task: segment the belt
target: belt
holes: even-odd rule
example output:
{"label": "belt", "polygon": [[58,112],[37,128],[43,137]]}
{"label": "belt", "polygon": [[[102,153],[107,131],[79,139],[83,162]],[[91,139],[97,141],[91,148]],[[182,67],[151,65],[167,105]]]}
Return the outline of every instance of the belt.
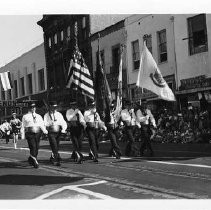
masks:
{"label": "belt", "polygon": [[56,133],[60,132],[61,128],[61,126],[59,125],[52,125],[48,127],[47,126],[47,130],[51,133]]}
{"label": "belt", "polygon": [[75,127],[79,125],[78,121],[69,121],[69,123],[68,123],[70,127],[73,126],[71,127]]}
{"label": "belt", "polygon": [[25,128],[26,132],[31,133],[40,133],[41,131],[40,127],[38,126],[34,126],[32,127],[27,127]]}
{"label": "belt", "polygon": [[98,128],[98,123],[94,122],[87,122],[87,127],[94,128]]}

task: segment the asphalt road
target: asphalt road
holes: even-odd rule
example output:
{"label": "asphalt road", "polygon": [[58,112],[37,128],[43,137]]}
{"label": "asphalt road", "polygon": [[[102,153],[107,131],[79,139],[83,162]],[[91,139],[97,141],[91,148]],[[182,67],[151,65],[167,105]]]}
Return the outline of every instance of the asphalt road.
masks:
{"label": "asphalt road", "polygon": [[[40,169],[35,169],[30,166],[27,161],[29,153],[26,141],[22,140],[18,141],[18,149],[14,150],[12,142],[6,145],[4,140],[0,140],[0,200],[23,200],[30,200],[79,199],[101,200],[110,199],[116,200],[123,199],[162,199],[166,200],[173,199],[179,200],[186,199],[204,199],[209,200],[211,197],[211,156],[210,145],[153,145],[155,152],[155,157],[150,158],[146,156],[133,158],[123,157],[120,160],[107,156],[110,146],[109,142],[101,142],[99,163],[95,163],[88,159],[88,144],[84,142],[84,154],[86,158],[83,164],[77,164],[70,159],[70,156],[72,148],[70,142],[62,142],[61,147],[62,165],[57,167],[50,164],[49,159],[51,152],[47,141],[41,141],[41,145],[38,160],[40,164]],[[121,147],[124,147],[124,143],[121,143]]]}

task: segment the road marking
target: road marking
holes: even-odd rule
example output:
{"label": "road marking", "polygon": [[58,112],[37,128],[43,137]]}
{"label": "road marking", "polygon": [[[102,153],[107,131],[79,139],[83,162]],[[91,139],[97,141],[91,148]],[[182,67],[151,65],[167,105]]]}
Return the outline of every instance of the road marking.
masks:
{"label": "road marking", "polygon": [[[88,190],[80,188],[80,187],[87,186],[91,186],[95,185],[102,184],[106,183],[108,181],[102,180],[100,181],[99,181],[91,183],[76,185],[65,186],[60,188],[44,194],[34,199],[36,200],[45,199],[49,197],[59,193],[65,190],[75,191],[79,193],[86,194],[86,195],[93,196],[97,198],[104,199],[116,199],[116,198],[106,195],[99,193],[98,193]],[[84,198],[83,195],[82,198]]]}
{"label": "road marking", "polygon": [[211,168],[211,166],[207,165],[195,164],[188,164],[182,163],[172,162],[158,161],[146,161],[148,162],[157,163],[171,165],[176,165],[187,166],[191,167],[206,168]]}

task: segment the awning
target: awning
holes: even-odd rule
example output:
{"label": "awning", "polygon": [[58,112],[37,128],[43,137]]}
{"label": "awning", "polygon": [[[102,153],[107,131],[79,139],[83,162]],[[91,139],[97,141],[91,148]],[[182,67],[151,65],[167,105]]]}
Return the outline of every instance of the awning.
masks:
{"label": "awning", "polygon": [[202,88],[197,88],[185,90],[177,91],[176,90],[175,94],[180,95],[184,94],[195,93],[204,91],[211,90],[211,87],[200,87]]}

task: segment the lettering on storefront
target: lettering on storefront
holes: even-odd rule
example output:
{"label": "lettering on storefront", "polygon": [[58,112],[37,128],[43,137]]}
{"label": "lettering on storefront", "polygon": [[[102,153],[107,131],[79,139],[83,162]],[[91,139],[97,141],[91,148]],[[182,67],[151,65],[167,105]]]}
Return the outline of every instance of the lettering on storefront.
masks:
{"label": "lettering on storefront", "polygon": [[0,105],[1,109],[3,107],[28,107],[28,103],[27,102],[23,102],[11,101],[0,101]]}

